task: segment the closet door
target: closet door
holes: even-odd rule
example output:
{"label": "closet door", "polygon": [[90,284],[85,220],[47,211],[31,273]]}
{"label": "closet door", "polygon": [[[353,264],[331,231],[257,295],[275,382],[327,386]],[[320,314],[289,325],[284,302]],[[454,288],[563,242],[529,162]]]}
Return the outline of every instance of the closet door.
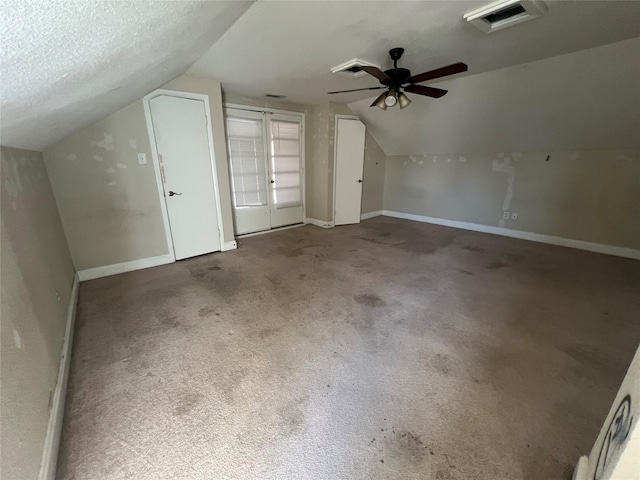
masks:
{"label": "closet door", "polygon": [[335,176],[334,181],[334,219],[335,225],[360,223],[363,173],[365,135],[366,129],[365,125],[356,118],[336,118]]}
{"label": "closet door", "polygon": [[269,178],[271,206],[270,211],[272,228],[301,223],[304,221],[303,194],[304,196],[302,153],[303,146],[302,139],[301,117],[279,114],[267,114],[269,135]]}
{"label": "closet door", "polygon": [[228,151],[230,167],[235,233],[238,235],[271,229],[269,196],[270,191],[267,185],[267,148],[265,119],[263,113],[232,109],[226,109],[226,119]]}
{"label": "closet door", "polygon": [[176,260],[221,250],[221,235],[219,223],[215,178],[213,170],[213,146],[209,141],[205,104],[200,100],[163,95],[159,95],[149,101],[156,146],[163,178],[163,184],[175,256]]}

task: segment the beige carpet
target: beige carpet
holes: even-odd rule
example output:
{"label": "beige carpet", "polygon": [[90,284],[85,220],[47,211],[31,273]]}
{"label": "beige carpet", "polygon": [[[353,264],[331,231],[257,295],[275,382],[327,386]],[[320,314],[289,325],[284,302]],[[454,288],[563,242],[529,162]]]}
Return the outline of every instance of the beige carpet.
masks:
{"label": "beige carpet", "polygon": [[251,480],[478,479],[568,480],[579,456],[589,452],[640,339],[640,262],[581,251],[378,216],[357,225],[326,230],[310,226],[243,239],[237,251],[209,255],[150,269],[82,283],[59,468],[59,479],[233,479]]}

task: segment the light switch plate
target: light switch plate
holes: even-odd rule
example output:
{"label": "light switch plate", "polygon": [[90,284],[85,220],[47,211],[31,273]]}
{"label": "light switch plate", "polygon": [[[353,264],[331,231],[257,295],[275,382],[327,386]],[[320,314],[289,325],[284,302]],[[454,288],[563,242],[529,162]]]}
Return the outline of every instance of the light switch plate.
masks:
{"label": "light switch plate", "polygon": [[143,165],[146,164],[147,164],[146,154],[144,153],[138,153],[137,155],[139,164]]}

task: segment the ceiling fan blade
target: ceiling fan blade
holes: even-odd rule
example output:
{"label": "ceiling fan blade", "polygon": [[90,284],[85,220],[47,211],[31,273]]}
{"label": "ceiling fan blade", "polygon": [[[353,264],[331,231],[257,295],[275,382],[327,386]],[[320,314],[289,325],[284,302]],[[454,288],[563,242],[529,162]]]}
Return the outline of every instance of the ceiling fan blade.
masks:
{"label": "ceiling fan blade", "polygon": [[378,102],[384,97],[387,95],[387,92],[384,92],[378,96],[370,106],[371,107],[377,106]]}
{"label": "ceiling fan blade", "polygon": [[418,85],[409,85],[403,88],[407,92],[418,94],[435,98],[439,98],[445,95],[449,91],[442,89]]}
{"label": "ceiling fan blade", "polygon": [[382,81],[386,81],[391,80],[391,77],[390,77],[384,72],[379,69],[380,68],[369,66],[363,66],[359,68],[366,72],[375,77],[379,80]]}
{"label": "ceiling fan blade", "polygon": [[388,87],[379,86],[381,87],[373,87],[354,89],[350,90],[336,91],[328,92],[328,94],[334,94],[351,92],[367,90],[377,90],[382,89]]}
{"label": "ceiling fan blade", "polygon": [[406,81],[409,83],[420,83],[429,80],[464,72],[468,70],[468,66],[463,63],[459,62],[454,64],[426,72],[411,77]]}

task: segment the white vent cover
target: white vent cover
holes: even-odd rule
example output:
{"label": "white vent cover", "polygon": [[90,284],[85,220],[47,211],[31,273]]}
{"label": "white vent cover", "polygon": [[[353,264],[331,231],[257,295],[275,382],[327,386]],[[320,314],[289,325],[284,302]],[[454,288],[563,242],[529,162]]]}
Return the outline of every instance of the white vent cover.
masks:
{"label": "white vent cover", "polygon": [[500,0],[475,10],[464,15],[463,18],[487,34],[524,22],[537,18],[547,13],[547,6],[540,0]]}
{"label": "white vent cover", "polygon": [[361,71],[359,67],[366,66],[371,66],[381,68],[377,65],[360,59],[355,58],[335,67],[331,68],[331,72],[340,75],[355,78],[363,76],[368,73]]}

